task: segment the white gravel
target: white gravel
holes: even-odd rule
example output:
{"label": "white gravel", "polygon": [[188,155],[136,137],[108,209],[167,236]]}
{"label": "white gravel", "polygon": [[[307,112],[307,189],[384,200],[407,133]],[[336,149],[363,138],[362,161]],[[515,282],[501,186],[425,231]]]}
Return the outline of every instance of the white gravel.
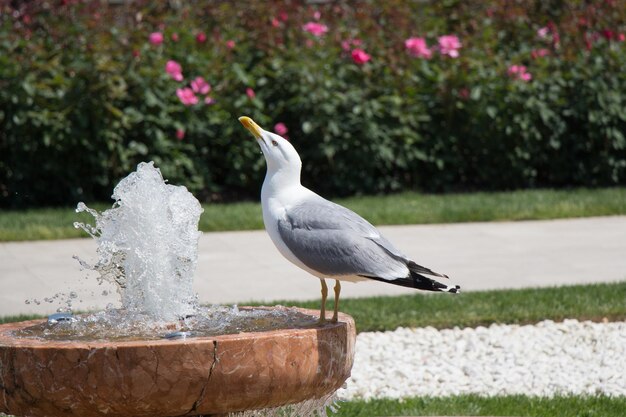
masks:
{"label": "white gravel", "polygon": [[515,394],[550,396],[557,394],[589,394],[626,395],[626,322],[598,323],[569,320],[559,323],[547,320],[534,325],[493,325],[486,327],[438,330],[432,327],[411,329],[402,327],[394,331],[362,333],[357,336],[355,363],[346,387],[338,392],[340,399],[397,398],[416,396],[443,396],[473,393],[488,396]]}

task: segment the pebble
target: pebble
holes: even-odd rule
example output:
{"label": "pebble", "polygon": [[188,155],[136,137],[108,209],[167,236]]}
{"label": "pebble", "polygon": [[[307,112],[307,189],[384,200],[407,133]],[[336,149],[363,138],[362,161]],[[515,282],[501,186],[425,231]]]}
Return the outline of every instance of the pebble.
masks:
{"label": "pebble", "polygon": [[418,396],[444,396],[464,394],[477,394],[487,396],[517,394],[536,396],[603,394],[614,396],[626,396],[626,322],[595,323],[568,319],[561,322],[546,320],[534,325],[510,325],[494,324],[488,327],[437,330],[431,327],[421,328],[400,328],[394,331],[361,333],[357,336],[355,360],[351,377],[338,393],[340,400],[380,398],[400,398]]}

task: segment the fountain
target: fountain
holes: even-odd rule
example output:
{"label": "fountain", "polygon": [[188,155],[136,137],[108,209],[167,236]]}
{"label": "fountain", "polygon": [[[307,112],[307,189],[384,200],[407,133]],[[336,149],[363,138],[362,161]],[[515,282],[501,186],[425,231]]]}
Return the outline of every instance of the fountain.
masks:
{"label": "fountain", "polygon": [[95,417],[223,415],[325,415],[335,393],[350,375],[354,355],[355,327],[351,317],[341,313],[337,323],[317,324],[318,311],[281,307],[199,306],[191,288],[197,255],[198,221],[202,209],[197,200],[183,187],[166,184],[152,163],[143,163],[114,189],[114,207],[100,214],[81,203],[76,210],[90,212],[96,218],[96,226],[77,224],[98,241],[98,261],[92,265],[80,259],[82,266],[98,271],[101,280],[115,283],[121,298],[121,308],[110,307],[98,313],[76,315],[62,311],[40,320],[0,325],[0,412],[20,416],[68,416]]}

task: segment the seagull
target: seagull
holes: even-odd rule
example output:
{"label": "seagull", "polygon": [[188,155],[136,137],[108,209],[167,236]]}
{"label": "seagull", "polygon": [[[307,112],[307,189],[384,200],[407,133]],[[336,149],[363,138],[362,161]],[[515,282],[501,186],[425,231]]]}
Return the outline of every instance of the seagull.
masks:
{"label": "seagull", "polygon": [[341,280],[354,282],[372,280],[423,290],[453,293],[459,293],[459,285],[448,285],[442,281],[449,278],[416,263],[397,249],[371,224],[353,211],[325,199],[302,185],[300,179],[302,163],[298,153],[289,141],[278,135],[262,129],[250,117],[242,116],[239,121],[256,139],[266,160],[267,170],[261,192],[261,199],[264,225],[272,241],[280,253],[289,261],[320,279],[322,299],[320,313],[320,323],[326,322],[326,301],[328,294],[326,279],[335,279],[334,293],[335,301],[332,322],[337,322]]}

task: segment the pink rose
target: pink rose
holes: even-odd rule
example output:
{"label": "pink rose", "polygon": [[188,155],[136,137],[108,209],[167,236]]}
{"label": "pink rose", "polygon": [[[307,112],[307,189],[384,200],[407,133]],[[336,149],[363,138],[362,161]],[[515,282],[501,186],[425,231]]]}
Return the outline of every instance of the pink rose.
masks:
{"label": "pink rose", "polygon": [[163,34],[160,32],[154,32],[149,35],[149,41],[152,45],[156,45],[157,46],[162,44],[164,39]]}
{"label": "pink rose", "polygon": [[211,86],[201,77],[196,77],[191,83],[191,87],[193,91],[193,92],[205,95],[209,93],[211,89]]}
{"label": "pink rose", "polygon": [[429,59],[432,55],[432,50],[428,48],[425,38],[416,37],[406,39],[405,43],[405,47],[409,54],[415,57]]}
{"label": "pink rose", "polygon": [[626,34],[622,33],[619,33],[616,38],[618,41],[623,42],[626,40]]}
{"label": "pink rose", "polygon": [[201,32],[196,35],[196,41],[199,43],[205,43],[207,39],[207,37],[205,33],[203,32]]}
{"label": "pink rose", "polygon": [[302,27],[304,31],[308,32],[317,37],[319,37],[323,35],[328,32],[328,28],[326,25],[314,22],[308,22]]}
{"label": "pink rose", "polygon": [[277,123],[274,127],[274,132],[279,135],[282,136],[286,135],[288,132],[288,130],[285,124],[281,122],[279,123]]}
{"label": "pink rose", "polygon": [[442,55],[446,55],[456,59],[459,55],[458,49],[462,46],[457,36],[453,35],[445,35],[438,38],[439,50]]}
{"label": "pink rose", "polygon": [[174,60],[170,60],[166,62],[165,70],[174,80],[179,81],[179,82],[183,80],[182,69],[181,65],[175,61]]}
{"label": "pink rose", "polygon": [[550,30],[547,26],[545,27],[543,27],[537,30],[537,34],[539,38],[544,39],[548,37]]}
{"label": "pink rose", "polygon": [[275,17],[271,19],[271,23],[272,27],[274,27],[276,28],[280,26],[280,21],[276,18]]}
{"label": "pink rose", "polygon": [[234,40],[228,40],[226,43],[226,47],[231,50],[235,48],[236,44]]}
{"label": "pink rose", "polygon": [[371,58],[372,57],[363,50],[357,48],[352,51],[351,55],[353,62],[359,65],[361,65],[367,63]]}
{"label": "pink rose", "polygon": [[532,79],[532,75],[528,72],[526,67],[522,65],[512,65],[508,68],[507,72],[510,78],[517,79],[524,81],[524,82],[528,82]]}
{"label": "pink rose", "polygon": [[182,129],[177,129],[176,133],[176,137],[179,141],[180,140],[184,139],[185,135],[185,131]]}
{"label": "pink rose", "polygon": [[187,88],[180,88],[176,90],[176,93],[181,102],[186,106],[189,106],[194,105],[198,103],[198,98],[195,94],[193,90],[191,88],[185,87]]}
{"label": "pink rose", "polygon": [[247,98],[253,99],[257,96],[256,95],[253,89],[249,87],[247,88],[246,89],[246,95],[249,97]]}

